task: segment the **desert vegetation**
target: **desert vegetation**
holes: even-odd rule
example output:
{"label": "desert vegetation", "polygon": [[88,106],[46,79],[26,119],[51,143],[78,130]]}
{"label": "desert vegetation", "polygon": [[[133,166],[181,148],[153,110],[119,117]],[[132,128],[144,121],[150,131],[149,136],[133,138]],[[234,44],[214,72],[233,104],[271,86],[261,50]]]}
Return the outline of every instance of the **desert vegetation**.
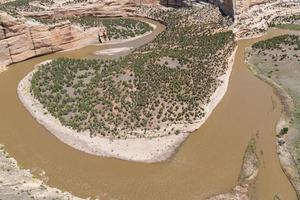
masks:
{"label": "desert vegetation", "polygon": [[[0,5],[0,11],[4,11],[11,15],[16,16],[18,16],[20,11],[39,11],[43,8],[32,5],[34,4],[31,3],[35,1],[33,0],[17,0],[13,1],[9,1]],[[45,4],[49,5],[53,4],[53,0],[42,0],[38,1],[42,4]]]}
{"label": "desert vegetation", "polygon": [[300,15],[291,15],[287,16],[279,16],[274,19],[273,20],[270,24],[271,27],[274,27],[286,29],[300,30]]}
{"label": "desert vegetation", "polygon": [[[300,172],[300,143],[299,139],[300,125],[300,80],[300,35],[291,35],[287,34],[263,41],[257,43],[252,46],[252,50],[249,58],[249,62],[257,72],[265,77],[267,77],[281,87],[288,95],[292,97],[293,103],[293,107],[284,104],[284,110],[286,115],[290,117],[288,126],[281,129],[277,136],[279,145],[283,145],[287,142],[290,144],[289,147],[291,149],[297,164],[298,172]],[[288,138],[288,140],[281,139],[284,137]],[[285,102],[283,103],[287,104],[289,103]]]}
{"label": "desert vegetation", "polygon": [[299,36],[286,34],[287,35],[285,35],[274,37],[271,39],[262,41],[255,43],[252,47],[255,49],[260,50],[260,52],[266,50],[280,50],[285,51],[283,50],[287,47],[285,46],[294,46],[292,47],[296,50],[300,50],[300,41]]}
{"label": "desert vegetation", "polygon": [[141,35],[153,30],[153,28],[147,23],[139,21],[132,19],[102,19],[101,21],[104,26],[106,27],[108,35],[107,35],[110,40],[113,39],[123,39],[129,37],[134,37],[137,35]]}
{"label": "desert vegetation", "polygon": [[100,27],[104,26],[106,28],[107,36],[106,34],[107,39],[111,40],[116,39],[126,39],[132,37],[133,37],[144,34],[153,30],[152,26],[145,22],[140,21],[132,18],[99,18],[91,16],[84,16],[80,17],[71,17],[55,19],[50,19],[34,18],[34,20],[38,21],[44,24],[51,24],[58,23],[63,21],[67,21],[67,20],[74,24],[78,24],[86,28],[95,27]]}
{"label": "desert vegetation", "polygon": [[[218,78],[226,73],[228,66],[227,60],[234,48],[234,34],[230,31],[226,31],[227,21],[213,10],[205,8],[195,10],[191,9],[162,11],[152,11],[150,15],[163,21],[167,24],[167,30],[150,43],[140,48],[129,55],[116,60],[81,60],[61,58],[40,67],[38,71],[33,75],[31,89],[32,94],[43,104],[51,114],[60,120],[62,124],[70,127],[78,131],[88,130],[92,136],[97,135],[107,136],[115,138],[138,137],[153,137],[171,134],[180,134],[178,128],[166,129],[175,124],[190,124],[200,119],[205,115],[204,106],[209,102],[212,94],[222,82]],[[210,12],[216,16],[200,17],[202,12]]]}

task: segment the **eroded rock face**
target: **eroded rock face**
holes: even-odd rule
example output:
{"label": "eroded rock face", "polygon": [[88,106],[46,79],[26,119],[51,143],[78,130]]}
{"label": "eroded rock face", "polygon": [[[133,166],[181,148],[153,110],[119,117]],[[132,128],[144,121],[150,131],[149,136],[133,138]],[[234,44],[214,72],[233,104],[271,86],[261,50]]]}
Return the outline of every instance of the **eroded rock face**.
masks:
{"label": "eroded rock face", "polygon": [[0,0],[0,4],[8,2],[13,0]]}
{"label": "eroded rock face", "polygon": [[[67,49],[78,48],[93,43],[99,42],[98,37],[105,35],[105,28],[103,27],[84,29],[78,26],[73,25],[68,22],[61,23],[53,25],[47,25],[29,21],[24,18],[19,18],[17,19],[5,13],[0,11],[0,68],[16,62],[22,61],[32,57],[54,52]],[[37,7],[43,8],[39,11],[34,12],[25,10],[18,13],[25,17],[35,17],[51,19],[72,16],[89,16],[106,17],[129,16],[133,16],[139,4],[145,4],[158,5],[160,0],[122,0],[84,1],[81,3],[64,4],[64,1],[58,1],[54,0],[52,4],[48,7],[41,4],[37,1],[33,4]]]}
{"label": "eroded rock face", "polygon": [[218,5],[223,11],[225,14],[234,17],[234,15],[236,15],[241,13],[245,11],[251,7],[255,5],[257,5],[265,3],[269,3],[273,1],[274,0],[213,0],[214,4]]}
{"label": "eroded rock face", "polygon": [[233,1],[235,2],[235,7],[234,9],[236,14],[238,14],[248,9],[252,6],[264,3],[269,3],[273,1],[274,0],[237,0]]}
{"label": "eroded rock face", "polygon": [[42,199],[49,200],[57,199],[66,200],[83,200],[67,192],[64,192],[55,188],[52,188],[48,186],[40,180],[35,178],[30,172],[30,170],[20,169],[15,159],[9,156],[9,155],[4,149],[2,145],[0,145],[0,199],[14,200],[27,199],[38,200]]}
{"label": "eroded rock face", "polygon": [[250,1],[251,4],[243,5],[238,5],[239,2],[244,3],[248,1],[237,0],[236,2],[235,17],[234,15],[235,21],[233,29],[237,39],[246,38],[260,35],[266,30],[267,30],[270,24],[275,18],[279,16],[294,15],[300,15],[300,1],[296,0],[260,0]]}
{"label": "eroded rock face", "polygon": [[37,23],[29,22],[24,19],[17,19],[5,13],[0,13],[0,23],[1,21],[0,30],[0,67],[13,63],[25,60],[32,57],[67,49],[77,48],[89,44],[98,42],[98,35],[101,35],[105,31],[103,27],[86,29],[86,30],[78,26],[75,26],[68,22],[65,22],[53,25],[46,25]]}
{"label": "eroded rock face", "polygon": [[158,5],[160,2],[160,0],[131,0],[131,2],[138,4],[141,4],[139,3],[144,4]]}
{"label": "eroded rock face", "polygon": [[113,0],[103,0],[105,1],[100,1],[89,3],[88,2],[82,3],[78,3],[66,4],[62,6],[55,4],[49,7],[43,7],[43,11],[35,11],[33,12],[29,11],[25,11],[19,13],[26,17],[52,18],[58,18],[74,16],[85,16],[110,17],[119,17],[130,16],[136,9],[139,4],[158,4],[158,1],[154,0],[117,0],[119,1]]}

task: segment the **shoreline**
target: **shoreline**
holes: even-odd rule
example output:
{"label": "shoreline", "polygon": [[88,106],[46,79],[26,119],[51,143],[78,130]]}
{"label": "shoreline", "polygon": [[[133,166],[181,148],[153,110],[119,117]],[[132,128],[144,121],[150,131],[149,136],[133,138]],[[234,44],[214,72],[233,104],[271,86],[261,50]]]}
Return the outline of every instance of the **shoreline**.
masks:
{"label": "shoreline", "polygon": [[[260,37],[264,35],[267,30],[271,28],[270,23],[277,17],[296,15],[300,15],[300,9],[296,7],[296,4],[300,5],[299,2],[290,2],[289,7],[283,7],[279,5],[280,1],[274,1],[276,2],[261,4],[265,6],[260,8],[255,5],[242,13],[237,14],[236,19],[232,26],[234,32],[237,40],[250,39]],[[253,24],[253,19],[248,17],[252,15],[257,15],[256,18],[263,20],[259,21],[254,21],[255,23]],[[242,25],[248,25],[245,27]]]}
{"label": "shoreline", "polygon": [[68,127],[62,125],[59,120],[50,115],[43,107],[38,100],[33,97],[30,92],[30,88],[31,84],[30,81],[33,74],[37,69],[38,66],[45,62],[36,65],[34,70],[28,74],[19,82],[17,92],[19,98],[25,107],[31,114],[39,124],[43,125],[50,133],[66,144],[74,148],[90,154],[98,156],[111,157],[125,160],[148,163],[160,162],[166,160],[171,157],[180,145],[189,135],[191,133],[198,129],[208,118],[212,112],[222,99],[227,90],[237,48],[236,46],[228,60],[228,68],[226,73],[217,79],[223,82],[210,97],[211,101],[204,108],[205,112],[205,116],[191,124],[176,124],[171,127],[178,127],[182,128],[181,134],[176,135],[176,134],[167,136],[151,138],[138,138],[118,139],[114,139],[96,136],[91,139],[89,132],[90,131],[78,132]]}
{"label": "shoreline", "polygon": [[[206,118],[206,115],[208,119],[209,115],[211,115],[206,113],[205,116]],[[277,130],[281,130],[278,128],[280,123],[280,120],[277,125],[278,126],[277,128],[279,129]],[[186,138],[183,139],[183,142],[188,136],[187,134]],[[279,119],[283,121],[285,119]],[[262,33],[263,36],[265,33]],[[175,153],[170,153],[172,154],[170,156],[173,154]],[[226,92],[225,90],[224,95]],[[31,117],[34,115],[29,116]],[[174,152],[176,149],[175,147]],[[218,87],[217,90],[219,89]],[[58,136],[57,138],[59,139]],[[180,145],[179,143],[178,146]],[[70,150],[73,151],[75,150]],[[285,122],[287,122],[286,120]],[[257,37],[258,37],[258,36],[257,35]],[[229,78],[228,77],[228,79],[229,79]],[[222,100],[222,97],[221,98]],[[220,101],[221,101],[221,100],[220,99]],[[217,102],[217,104],[218,104],[218,103]],[[212,112],[212,111],[211,110],[211,112]],[[282,112],[282,114],[283,114],[283,113]],[[53,133],[52,132],[52,134],[53,134]],[[51,137],[52,137],[52,136],[51,135]],[[75,135],[75,137],[76,137],[76,136]],[[276,139],[277,139],[277,138],[276,137]],[[60,138],[60,140],[61,140],[61,139]],[[181,143],[181,142],[180,141],[180,143]],[[277,143],[277,145],[278,145],[278,144]],[[280,155],[279,154],[279,156],[280,156]],[[208,115],[208,116],[207,116],[207,115]]]}
{"label": "shoreline", "polygon": [[[56,188],[48,186],[42,179],[38,179],[32,174],[30,170],[21,168],[17,161],[12,157],[8,154],[3,145],[0,145],[0,168],[1,166],[0,173],[0,199],[61,199],[80,200],[84,200],[81,198],[73,195],[69,192],[63,191]],[[85,199],[90,200],[90,198]]]}
{"label": "shoreline", "polygon": [[[143,22],[148,24],[148,25],[152,27],[152,30],[145,33],[141,35],[137,35],[137,36],[124,39],[118,39],[106,40],[105,42],[98,44],[93,44],[97,46],[106,45],[112,45],[121,44],[129,42],[140,39],[144,37],[146,37],[153,33],[157,28],[157,25],[148,21],[149,19],[148,17],[146,21],[145,18],[141,17],[133,17],[133,19],[137,19]],[[150,19],[150,20],[155,21],[154,19]]]}
{"label": "shoreline", "polygon": [[99,56],[113,56],[117,54],[130,52],[131,51],[135,48],[133,47],[122,47],[118,48],[110,48],[103,50],[96,51],[92,54]]}
{"label": "shoreline", "polygon": [[241,166],[240,173],[237,183],[230,191],[224,193],[213,195],[212,196],[205,199],[206,200],[223,200],[227,199],[234,200],[249,200],[251,199],[249,193],[250,190],[252,185],[257,179],[259,172],[260,165],[260,161],[258,157],[256,144],[257,142],[255,138],[251,138],[249,141],[243,157],[243,161]]}
{"label": "shoreline", "polygon": [[[285,90],[273,80],[259,73],[248,60],[249,56],[249,49],[251,49],[251,46],[245,49],[245,62],[248,66],[248,68],[253,74],[255,76],[269,85],[273,88],[275,94],[280,100],[282,107],[281,115],[276,124],[276,147],[279,160],[281,168],[291,184],[296,193],[298,199],[300,199],[300,177],[297,171],[295,159],[289,149],[289,139],[287,135],[280,136],[281,129],[285,127],[291,127],[290,121],[292,117],[291,113],[293,109],[293,100],[289,93]],[[249,196],[245,194],[248,190],[248,184],[237,184],[230,192],[216,195],[213,195],[205,200],[219,200],[230,197],[237,200],[242,198],[249,199]],[[253,39],[263,37],[268,32],[264,31],[257,34],[255,34],[246,37],[236,38],[236,41]],[[280,141],[284,141],[284,144],[280,145]],[[280,29],[275,27],[270,27],[266,30],[273,28]],[[256,174],[253,179],[257,176],[258,170],[257,170]],[[233,197],[229,195],[235,195]],[[243,171],[243,168],[240,170]]]}
{"label": "shoreline", "polygon": [[[245,62],[247,63],[248,67],[255,76],[273,88],[275,95],[279,98],[282,108],[281,115],[276,124],[276,144],[277,152],[281,167],[284,173],[287,177],[296,192],[298,198],[300,198],[300,177],[297,171],[296,162],[289,148],[289,140],[287,135],[280,135],[282,128],[287,127],[291,128],[291,124],[289,122],[293,116],[291,114],[293,110],[293,100],[289,93],[285,90],[273,80],[259,73],[248,60],[249,56],[249,49],[246,53],[246,58]],[[281,143],[283,140],[283,144]]]}
{"label": "shoreline", "polygon": [[[147,37],[155,32],[158,26],[154,23],[155,19],[146,18],[142,16],[135,16],[133,17],[119,17],[122,18],[130,18],[138,20],[148,24],[148,25],[152,27],[152,30],[148,31],[144,34],[138,35],[124,39],[117,39],[105,40],[101,43],[96,43],[98,42],[97,37],[96,37],[100,27],[91,27],[85,30],[85,35],[86,36],[81,39],[74,42],[77,45],[72,45],[76,47],[72,47],[71,42],[63,45],[70,45],[71,47],[67,47],[59,49],[59,50],[46,53],[27,58],[19,61],[10,63],[8,64],[0,65],[0,73],[6,71],[9,67],[11,65],[25,61],[33,58],[51,54],[59,52],[67,52],[75,50],[89,46],[98,46],[113,45],[117,45],[133,41]],[[80,26],[75,24],[70,23],[79,30],[84,28]]]}

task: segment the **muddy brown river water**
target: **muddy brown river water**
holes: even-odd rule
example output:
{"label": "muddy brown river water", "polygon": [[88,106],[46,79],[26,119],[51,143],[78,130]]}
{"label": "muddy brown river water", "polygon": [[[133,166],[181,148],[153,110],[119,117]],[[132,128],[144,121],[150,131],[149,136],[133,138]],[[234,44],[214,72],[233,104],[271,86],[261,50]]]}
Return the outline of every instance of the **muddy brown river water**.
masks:
{"label": "muddy brown river water", "polygon": [[[155,164],[147,164],[131,162],[115,159],[92,156],[71,148],[54,137],[43,127],[35,121],[19,101],[16,91],[18,82],[40,62],[45,60],[64,56],[80,58],[86,57],[96,50],[107,48],[112,45],[97,46],[90,46],[77,50],[38,57],[10,66],[8,70],[0,74],[0,143],[5,145],[6,150],[18,161],[21,166],[32,170],[35,175],[47,181],[49,185],[68,191],[81,197],[99,197],[103,199],[134,200],[186,200],[203,199],[212,195],[228,191],[235,186],[239,175],[245,149],[250,138],[255,136],[258,141],[259,156],[261,162],[259,175],[252,193],[253,199],[271,200],[276,194],[284,200],[296,200],[295,192],[282,170],[276,153],[275,132],[275,126],[281,112],[281,106],[271,87],[255,77],[247,68],[244,62],[244,51],[246,47],[259,40],[282,34],[287,31],[277,30],[270,30],[266,36],[254,39],[238,41],[238,49],[227,93],[205,124],[188,138],[169,161]],[[117,46],[134,46],[149,41],[165,28],[157,23],[158,28],[151,36]],[[42,171],[46,172],[42,177],[38,174]]]}

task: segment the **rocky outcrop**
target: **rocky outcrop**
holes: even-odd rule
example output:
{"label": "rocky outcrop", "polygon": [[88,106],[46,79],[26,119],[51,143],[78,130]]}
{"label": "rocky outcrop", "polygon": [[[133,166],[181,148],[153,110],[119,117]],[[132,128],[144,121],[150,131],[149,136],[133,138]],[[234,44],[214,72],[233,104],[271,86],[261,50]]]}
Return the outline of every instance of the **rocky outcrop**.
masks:
{"label": "rocky outcrop", "polygon": [[[85,29],[81,27],[73,25],[69,22],[65,22],[52,25],[47,25],[27,20],[26,18],[15,18],[5,13],[0,11],[0,72],[3,67],[13,63],[25,60],[32,57],[67,49],[78,48],[90,44],[99,42],[99,38],[104,41],[103,35],[105,35],[105,28],[103,27]],[[49,19],[58,18],[64,18],[70,16],[88,16],[107,17],[130,16],[136,16],[135,12],[139,4],[145,4],[158,5],[160,0],[113,0],[93,1],[95,0],[82,1],[67,3],[67,1],[60,1],[54,0],[51,4],[45,5],[38,1],[30,2],[40,11],[17,11],[21,16],[28,17],[33,17]]]}
{"label": "rocky outcrop", "polygon": [[110,17],[118,17],[131,16],[134,11],[136,10],[139,5],[143,5],[147,4],[152,5],[159,5],[160,0],[94,0],[80,1],[76,1],[68,0],[70,1],[53,0],[53,3],[47,6],[42,2],[36,1],[30,4],[36,8],[40,8],[35,11],[25,10],[22,12],[18,12],[23,16],[28,17],[53,18],[59,18],[73,16],[85,16]]}
{"label": "rocky outcrop", "polygon": [[99,1],[91,3],[86,2],[84,3],[67,4],[62,6],[55,4],[47,8],[43,7],[44,11],[36,11],[32,12],[30,11],[26,11],[20,12],[21,15],[27,17],[31,17],[48,18],[46,19],[53,18],[60,18],[74,16],[86,16],[109,17],[119,17],[130,16],[136,9],[138,4],[147,3],[151,3],[156,4],[155,1],[145,0],[141,1],[135,0],[129,1],[131,0],[122,0],[118,1],[110,0],[103,1]]}
{"label": "rocky outcrop", "polygon": [[98,36],[102,35],[105,31],[103,27],[86,29],[86,30],[78,26],[74,26],[69,22],[64,22],[52,25],[46,25],[34,22],[27,21],[24,19],[17,19],[5,13],[0,13],[0,61],[0,67],[3,67],[9,64],[25,60],[32,57],[67,49],[77,48],[89,44],[98,42]]}
{"label": "rocky outcrop", "polygon": [[0,4],[1,4],[8,2],[13,0],[0,0]]}
{"label": "rocky outcrop", "polygon": [[81,200],[81,198],[76,197],[67,192],[63,192],[55,188],[52,188],[46,185],[40,180],[36,179],[30,172],[30,170],[20,169],[15,159],[11,158],[7,152],[4,149],[2,145],[0,145],[0,199],[14,200],[27,199],[37,200],[40,199],[51,200],[55,199],[68,200]]}
{"label": "rocky outcrop", "polygon": [[[235,20],[233,30],[236,35],[237,39],[253,37],[254,36],[258,36],[264,33],[268,28],[271,23],[275,18],[279,16],[296,15],[300,15],[300,1],[292,0],[258,0],[256,1],[252,1],[252,4],[243,5],[237,6],[237,9],[235,11],[235,17],[234,15]],[[236,4],[244,1],[238,0]],[[260,2],[263,4],[253,5]]]}
{"label": "rocky outcrop", "polygon": [[251,7],[255,5],[258,5],[264,3],[269,3],[274,0],[235,0],[234,2],[234,6],[235,14],[239,14],[245,11]]}
{"label": "rocky outcrop", "polygon": [[158,5],[160,2],[160,0],[130,0],[130,2],[137,4],[145,4]]}

